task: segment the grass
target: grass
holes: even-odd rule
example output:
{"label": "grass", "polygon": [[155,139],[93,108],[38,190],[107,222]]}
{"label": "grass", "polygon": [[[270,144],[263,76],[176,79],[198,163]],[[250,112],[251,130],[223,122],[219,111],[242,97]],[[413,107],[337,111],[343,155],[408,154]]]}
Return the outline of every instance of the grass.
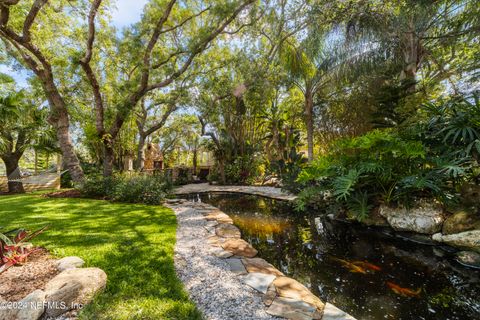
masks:
{"label": "grass", "polygon": [[0,196],[0,226],[8,228],[23,227],[29,229],[35,229],[47,224],[51,225],[49,229],[33,241],[35,245],[44,246],[58,257],[75,255],[84,259],[87,267],[99,267],[107,273],[108,279],[106,290],[81,312],[80,319],[201,319],[200,313],[189,299],[174,271],[173,259],[176,228],[175,214],[169,209],[159,206],[152,206],[112,203],[107,201],[83,199],[55,199],[45,198],[38,195],[15,195],[13,196]]}

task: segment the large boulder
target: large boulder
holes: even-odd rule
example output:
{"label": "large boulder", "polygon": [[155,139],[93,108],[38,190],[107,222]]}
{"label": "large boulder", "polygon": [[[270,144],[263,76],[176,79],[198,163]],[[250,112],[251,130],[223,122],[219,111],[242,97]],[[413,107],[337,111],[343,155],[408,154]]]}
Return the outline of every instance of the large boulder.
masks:
{"label": "large boulder", "polygon": [[31,293],[21,300],[21,305],[26,307],[19,309],[19,310],[16,316],[16,320],[35,320],[40,318],[43,313],[45,308],[44,303],[46,295],[44,291],[40,290],[36,290]]}
{"label": "large boulder", "polygon": [[429,204],[422,204],[415,208],[409,209],[402,207],[394,208],[383,205],[380,208],[380,215],[384,217],[392,228],[397,231],[409,231],[426,234],[433,234],[440,231],[445,218],[442,209],[437,206]]}
{"label": "large boulder", "polygon": [[447,235],[442,235],[441,233],[433,234],[432,239],[436,241],[445,243],[451,246],[459,248],[463,250],[473,251],[480,252],[480,230],[474,230],[472,231],[468,231],[455,234]]}
{"label": "large boulder", "polygon": [[74,256],[69,256],[71,257],[65,257],[57,261],[57,268],[59,271],[63,271],[69,269],[80,268],[85,264],[84,260],[78,257]]}
{"label": "large boulder", "polygon": [[480,229],[480,214],[463,211],[458,211],[446,219],[443,225],[442,232],[444,234],[452,234],[459,233],[476,229]]}
{"label": "large boulder", "polygon": [[46,313],[46,317],[56,317],[68,311],[82,306],[91,302],[96,293],[104,288],[106,284],[107,276],[104,271],[98,268],[83,268],[79,269],[68,269],[62,272],[47,283],[45,287],[47,308]]}
{"label": "large boulder", "polygon": [[41,290],[35,290],[18,302],[18,308],[0,308],[0,320],[36,320],[40,318],[44,312],[45,307],[44,304],[46,293]]}

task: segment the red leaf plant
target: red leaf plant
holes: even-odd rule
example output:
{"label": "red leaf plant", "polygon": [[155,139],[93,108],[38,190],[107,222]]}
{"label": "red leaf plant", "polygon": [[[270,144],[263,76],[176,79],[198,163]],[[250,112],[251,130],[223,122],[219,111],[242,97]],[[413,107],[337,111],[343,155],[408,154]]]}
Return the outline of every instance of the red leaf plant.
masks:
{"label": "red leaf plant", "polygon": [[25,263],[29,255],[39,250],[39,248],[34,248],[32,244],[29,241],[46,230],[48,226],[45,226],[33,232],[29,232],[24,229],[17,229],[2,233],[0,231],[0,274],[4,272],[11,267],[17,265]]}

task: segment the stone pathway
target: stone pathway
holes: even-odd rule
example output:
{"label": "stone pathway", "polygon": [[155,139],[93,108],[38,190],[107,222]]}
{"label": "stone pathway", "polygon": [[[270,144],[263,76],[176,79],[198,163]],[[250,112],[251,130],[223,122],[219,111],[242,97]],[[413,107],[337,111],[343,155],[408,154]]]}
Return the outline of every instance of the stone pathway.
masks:
{"label": "stone pathway", "polygon": [[173,191],[175,194],[180,195],[201,193],[214,192],[223,192],[240,193],[247,194],[258,195],[274,199],[292,201],[296,199],[296,196],[285,192],[280,189],[281,188],[262,186],[233,186],[211,185],[207,183],[201,183],[199,184],[190,184],[181,186]]}
{"label": "stone pathway", "polygon": [[280,318],[306,320],[318,319],[329,320],[355,320],[351,316],[331,304],[323,302],[299,282],[286,276],[262,258],[256,257],[257,250],[240,238],[241,234],[239,229],[233,225],[230,217],[216,208],[207,204],[190,202],[185,200],[169,200],[167,205],[175,211],[178,220],[177,239],[175,250],[175,265],[177,273],[192,298],[207,319],[217,320],[230,319],[276,319]]}

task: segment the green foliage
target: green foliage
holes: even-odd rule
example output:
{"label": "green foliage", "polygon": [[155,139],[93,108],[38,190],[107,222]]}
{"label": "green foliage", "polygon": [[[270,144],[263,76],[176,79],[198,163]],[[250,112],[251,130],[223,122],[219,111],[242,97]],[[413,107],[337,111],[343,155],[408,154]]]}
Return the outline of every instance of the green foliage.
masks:
{"label": "green foliage", "polygon": [[[330,152],[303,170],[299,177],[299,182],[312,186],[322,187],[337,201],[346,205],[360,219],[364,219],[372,208],[372,204],[385,203],[408,204],[421,197],[436,197],[444,201],[452,200],[445,197],[446,182],[452,175],[447,175],[445,169],[434,166],[427,157],[427,150],[421,142],[408,140],[392,130],[387,129],[381,130],[377,129],[359,137],[339,140],[330,148]],[[301,206],[305,207],[309,199],[303,195]]]}
{"label": "green foliage", "polygon": [[339,140],[330,147],[328,153],[303,170],[297,181],[309,188],[299,196],[298,207],[303,209],[308,205],[320,201],[325,201],[324,197],[314,197],[314,190],[327,192],[337,201],[344,204],[362,220],[371,209],[373,204],[382,203],[408,205],[421,198],[435,198],[445,204],[451,204],[458,200],[458,187],[463,183],[478,179],[478,154],[477,146],[480,136],[480,106],[478,96],[474,95],[470,97],[455,97],[423,105],[418,114],[421,120],[412,125],[408,123],[397,130],[389,129],[378,129],[358,137]]}
{"label": "green foliage", "polygon": [[226,164],[225,171],[227,183],[232,184],[251,184],[255,182],[258,178],[260,174],[259,167],[260,169],[260,161],[253,156],[241,156],[236,158],[233,162]]}
{"label": "green foliage", "polygon": [[118,202],[137,203],[141,203],[153,205],[158,205],[164,200],[171,188],[171,184],[163,176],[153,175],[141,175],[135,176],[117,175],[110,177],[104,177],[100,175],[89,175],[85,183],[80,187],[80,191],[87,197],[99,198],[103,198]]}
{"label": "green foliage", "polygon": [[424,131],[424,138],[438,153],[442,152],[455,153],[455,157],[458,159],[472,156],[478,158],[480,154],[480,98],[478,94],[467,96],[453,97],[446,100],[441,100],[435,103],[428,103],[423,106],[422,110],[426,115],[428,120],[420,125],[416,130]]}
{"label": "green foliage", "polygon": [[282,153],[280,159],[271,161],[269,165],[281,180],[284,189],[293,192],[300,192],[302,185],[297,183],[297,179],[307,161],[303,154],[298,152],[298,147],[300,146],[301,140],[300,132],[297,130],[290,129],[288,129],[288,134],[284,135],[280,135],[280,145],[282,145]]}

